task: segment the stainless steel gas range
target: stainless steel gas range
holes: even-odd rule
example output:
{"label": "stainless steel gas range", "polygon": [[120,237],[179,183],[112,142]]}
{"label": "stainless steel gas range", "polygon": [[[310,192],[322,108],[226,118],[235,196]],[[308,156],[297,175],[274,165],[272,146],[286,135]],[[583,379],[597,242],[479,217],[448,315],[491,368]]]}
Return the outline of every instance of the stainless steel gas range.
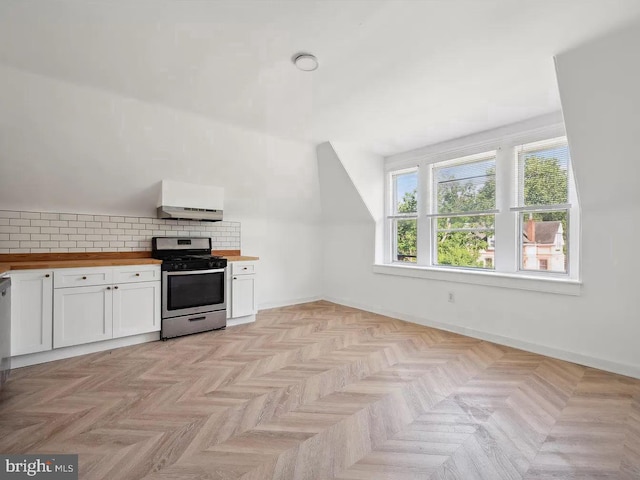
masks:
{"label": "stainless steel gas range", "polygon": [[225,278],[227,262],[224,258],[211,256],[211,239],[199,237],[153,237],[152,242],[152,256],[163,261],[161,266],[162,274],[162,313],[161,336],[163,340],[174,337],[217,329],[226,328],[226,299]]}

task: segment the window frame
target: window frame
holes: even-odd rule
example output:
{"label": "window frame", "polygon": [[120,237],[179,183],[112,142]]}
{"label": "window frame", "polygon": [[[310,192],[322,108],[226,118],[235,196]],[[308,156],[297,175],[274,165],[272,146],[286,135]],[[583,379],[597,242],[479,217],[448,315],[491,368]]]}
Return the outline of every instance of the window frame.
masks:
{"label": "window frame", "polygon": [[[385,250],[384,259],[386,263],[405,265],[413,263],[411,262],[405,262],[397,260],[397,220],[410,220],[414,219],[418,221],[421,209],[420,206],[420,168],[416,166],[393,170],[387,173],[387,180],[385,183],[386,195],[385,208],[386,212],[385,219],[385,245],[389,246]],[[411,213],[402,214],[396,212],[396,187],[393,177],[409,173],[416,173],[418,182],[417,195],[417,206],[415,214]],[[416,253],[418,257],[419,246],[417,244]],[[418,231],[418,241],[420,235]],[[416,264],[418,259],[416,258]]]}
{"label": "window frame", "polygon": [[[509,209],[517,214],[518,232],[517,239],[519,243],[518,252],[518,271],[528,274],[559,275],[571,278],[572,258],[573,254],[572,249],[571,221],[573,206],[577,201],[574,190],[576,190],[575,181],[572,175],[573,169],[570,150],[566,134],[554,138],[524,143],[514,147],[514,162],[516,166],[514,184],[516,191],[516,203]],[[521,218],[525,213],[539,213],[544,211],[551,212],[566,211],[566,243],[567,249],[565,261],[566,270],[562,272],[538,269],[524,269],[524,263],[523,222]],[[542,151],[563,145],[569,147],[569,156],[567,160],[567,202],[562,204],[524,205],[524,189],[525,179],[522,180],[522,190],[520,187],[520,179],[524,174],[525,165],[521,165],[520,158],[521,153]]]}
{"label": "window frame", "polygon": [[[568,168],[570,219],[567,223],[567,272],[558,272],[520,269],[522,249],[518,248],[521,231],[518,213],[511,210],[517,204],[517,168],[516,153],[519,146],[565,137],[564,125],[559,122],[538,126],[531,128],[522,128],[527,122],[439,144],[385,158],[385,173],[387,177],[404,169],[418,169],[418,243],[416,264],[391,262],[388,229],[384,245],[384,264],[373,270],[379,273],[384,273],[426,278],[440,278],[447,281],[488,284],[527,289],[526,284],[532,285],[532,290],[563,293],[574,292],[573,287],[580,284],[580,210],[572,158]],[[494,237],[496,248],[493,261],[494,269],[440,265],[435,264],[432,220],[428,215],[432,212],[433,194],[433,165],[481,154],[496,150],[496,209],[494,229]],[[503,278],[521,279],[517,282],[505,282]],[[387,212],[390,198],[387,190]],[[487,277],[495,277],[494,281],[488,282]],[[408,269],[423,271],[410,273]],[[394,266],[402,267],[394,270]]]}
{"label": "window frame", "polygon": [[429,168],[431,173],[430,178],[429,192],[431,201],[429,212],[426,216],[430,219],[431,249],[431,266],[439,268],[481,270],[491,271],[495,269],[495,261],[492,268],[484,267],[478,267],[442,264],[438,263],[438,242],[437,237],[439,230],[437,226],[438,219],[443,218],[449,218],[453,216],[462,216],[469,217],[490,216],[494,216],[494,221],[492,231],[495,238],[495,216],[500,211],[497,207],[497,198],[494,198],[494,208],[483,210],[463,212],[459,212],[441,213],[437,211],[438,205],[438,190],[435,175],[438,169],[467,165],[488,160],[493,160],[497,172],[497,154],[496,150],[489,150],[487,151],[430,164]]}

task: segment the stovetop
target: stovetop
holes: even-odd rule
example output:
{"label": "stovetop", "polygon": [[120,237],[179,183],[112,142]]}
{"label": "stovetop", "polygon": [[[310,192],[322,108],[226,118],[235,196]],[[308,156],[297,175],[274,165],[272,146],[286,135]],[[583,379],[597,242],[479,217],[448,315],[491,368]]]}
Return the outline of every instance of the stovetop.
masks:
{"label": "stovetop", "polygon": [[201,270],[226,268],[227,264],[227,260],[219,256],[205,255],[187,255],[185,256],[180,256],[164,258],[161,267],[162,270],[167,271],[178,271]]}
{"label": "stovetop", "polygon": [[161,269],[165,271],[182,271],[216,269],[221,269],[227,267],[227,260],[221,257],[211,255],[211,238],[205,237],[152,237],[152,257],[163,260]]}

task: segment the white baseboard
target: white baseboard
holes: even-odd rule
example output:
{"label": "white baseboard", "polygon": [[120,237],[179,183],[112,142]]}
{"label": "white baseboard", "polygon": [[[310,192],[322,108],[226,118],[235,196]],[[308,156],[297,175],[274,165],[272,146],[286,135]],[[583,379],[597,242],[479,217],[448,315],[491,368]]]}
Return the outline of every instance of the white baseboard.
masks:
{"label": "white baseboard", "polygon": [[158,341],[160,338],[160,332],[151,332],[142,334],[86,344],[62,348],[41,352],[17,356],[11,358],[11,368],[14,369],[37,364],[73,357],[86,354],[99,352],[153,341]]}
{"label": "white baseboard", "polygon": [[333,297],[324,297],[326,301],[410,322],[472,337],[550,357],[635,378],[640,379],[640,366],[612,361],[600,358],[558,349],[544,345],[524,341],[491,333],[436,321],[422,317],[418,317],[358,303]]}
{"label": "white baseboard", "polygon": [[255,322],[257,316],[253,315],[247,315],[249,316],[245,316],[236,318],[231,318],[227,319],[226,327],[232,327],[244,324],[251,323]]}
{"label": "white baseboard", "polygon": [[280,302],[276,302],[264,303],[259,305],[259,310],[263,310],[283,307],[301,304],[313,302],[323,300],[323,296],[313,296],[315,297],[310,297],[294,299],[284,301]]}

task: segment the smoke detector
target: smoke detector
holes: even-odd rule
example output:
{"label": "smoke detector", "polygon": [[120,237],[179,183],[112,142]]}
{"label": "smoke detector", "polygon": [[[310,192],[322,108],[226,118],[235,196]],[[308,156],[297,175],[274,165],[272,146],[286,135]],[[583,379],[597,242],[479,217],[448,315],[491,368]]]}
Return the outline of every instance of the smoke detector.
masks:
{"label": "smoke detector", "polygon": [[313,71],[317,69],[319,65],[319,63],[317,59],[314,55],[306,53],[299,53],[293,56],[293,62],[297,68],[303,71]]}

